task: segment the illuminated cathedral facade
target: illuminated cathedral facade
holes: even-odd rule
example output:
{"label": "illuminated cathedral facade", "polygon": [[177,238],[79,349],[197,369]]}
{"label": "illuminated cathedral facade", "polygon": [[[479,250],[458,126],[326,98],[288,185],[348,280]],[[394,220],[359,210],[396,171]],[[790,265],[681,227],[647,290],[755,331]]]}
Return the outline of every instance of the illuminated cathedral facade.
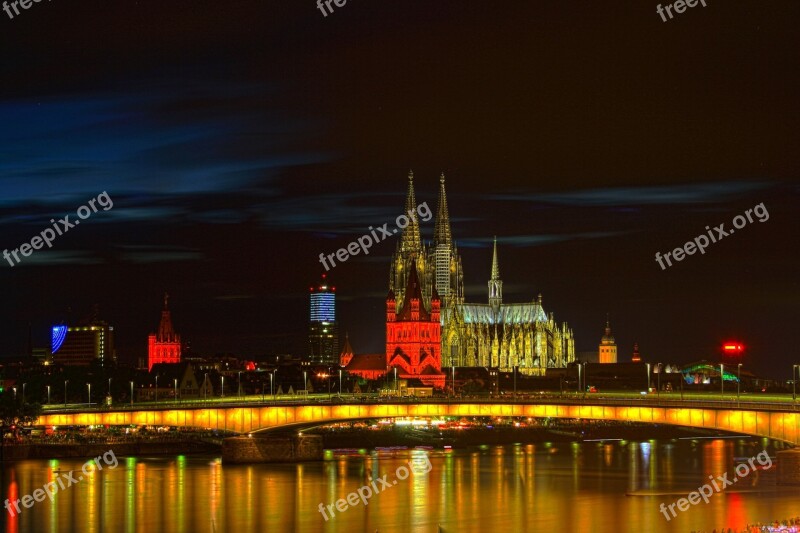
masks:
{"label": "illuminated cathedral facade", "polygon": [[[573,331],[565,323],[557,324],[552,313],[544,312],[541,295],[527,303],[504,303],[503,298],[496,239],[494,245],[486,303],[469,303],[465,301],[462,262],[451,233],[444,175],[440,176],[440,187],[433,242],[427,248],[422,242],[419,221],[413,218],[401,235],[390,267],[389,294],[387,301],[387,364],[390,368],[399,364],[399,359],[420,362],[416,367],[412,362],[408,366],[412,373],[431,372],[422,360],[434,362],[434,370],[441,371],[442,365],[464,367],[477,366],[498,368],[502,371],[511,371],[515,366],[521,374],[544,375],[546,368],[564,367],[575,359]],[[428,348],[435,337],[429,327],[405,327],[402,337],[390,336],[390,322],[392,305],[398,314],[402,309],[407,322],[429,323],[438,314],[438,351]],[[412,173],[409,173],[405,213],[411,212],[417,207]],[[413,359],[418,350],[423,355],[419,360]],[[425,348],[418,347],[425,340]],[[423,339],[422,334],[432,335]]]}

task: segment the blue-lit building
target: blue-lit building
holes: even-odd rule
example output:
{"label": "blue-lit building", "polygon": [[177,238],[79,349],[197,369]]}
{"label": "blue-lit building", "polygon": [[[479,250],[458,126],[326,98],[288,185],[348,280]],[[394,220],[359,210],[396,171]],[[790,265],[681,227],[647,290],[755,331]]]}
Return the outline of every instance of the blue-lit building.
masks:
{"label": "blue-lit building", "polygon": [[54,363],[65,365],[89,365],[93,363],[103,365],[115,360],[114,335],[114,328],[103,321],[93,321],[85,325],[79,326],[56,325],[51,328],[51,349]]}
{"label": "blue-lit building", "polygon": [[338,364],[339,357],[338,346],[338,329],[336,320],[335,299],[335,288],[329,284],[324,273],[321,282],[317,287],[310,287],[309,326],[309,348],[308,359],[314,364],[328,364],[333,365]]}

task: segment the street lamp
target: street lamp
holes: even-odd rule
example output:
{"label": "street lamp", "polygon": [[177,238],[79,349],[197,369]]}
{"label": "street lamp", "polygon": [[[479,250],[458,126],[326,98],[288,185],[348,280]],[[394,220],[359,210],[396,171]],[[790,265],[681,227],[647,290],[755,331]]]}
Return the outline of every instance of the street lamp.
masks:
{"label": "street lamp", "polygon": [[720,368],[721,388],[722,399],[724,400],[724,364],[720,363]]}
{"label": "street lamp", "polygon": [[307,388],[307,371],[303,371],[304,381],[304,393],[307,398],[308,393]]}
{"label": "street lamp", "polygon": [[657,379],[657,399],[660,399],[660,378],[662,363],[657,363],[657,374],[658,372]]}
{"label": "street lamp", "polygon": [[155,377],[155,382],[156,386],[155,391],[155,398],[156,404],[158,401],[158,373]]}
{"label": "street lamp", "polygon": [[50,396],[50,389],[51,389],[50,385],[48,385],[46,386],[47,390],[47,396],[48,398],[47,403],[49,404],[51,403]]}
{"label": "street lamp", "polygon": [[649,395],[650,389],[651,378],[650,369],[650,363],[646,363],[647,381],[647,392]]}
{"label": "street lamp", "polygon": [[578,362],[578,374],[577,391],[578,395],[580,394],[581,384],[582,367],[582,363]]}
{"label": "street lamp", "polygon": [[203,386],[204,394],[204,401],[208,402],[207,401],[207,389],[208,377],[208,373],[205,373],[204,376],[204,382]]}
{"label": "street lamp", "polygon": [[395,391],[399,390],[398,389],[397,378],[397,368],[395,365],[394,370]]}
{"label": "street lamp", "polygon": [[67,385],[69,381],[67,380],[65,380],[65,394],[64,398],[65,398],[64,402],[65,408],[67,405]]}
{"label": "street lamp", "polygon": [[221,376],[221,397],[224,397],[224,376]]}
{"label": "street lamp", "polygon": [[22,401],[24,404],[25,400],[25,392],[27,383],[23,383],[22,396]]}
{"label": "street lamp", "polygon": [[272,398],[273,396],[273,402],[275,399],[273,390],[274,372],[275,371],[271,372],[270,373],[270,391]]}
{"label": "street lamp", "polygon": [[339,391],[339,397],[341,397],[342,391],[342,369],[339,369],[339,380],[340,384]]}
{"label": "street lamp", "polygon": [[793,386],[793,403],[797,402],[796,401],[796,380],[797,370],[800,365],[795,364],[794,366],[793,364],[793,374],[792,378]]}
{"label": "street lamp", "polygon": [[89,407],[91,404],[91,384],[89,383],[87,383],[88,395],[88,399]]}
{"label": "street lamp", "polygon": [[741,371],[742,363],[737,364],[737,402],[739,402],[740,398],[740,393],[741,375]]}
{"label": "street lamp", "polygon": [[237,396],[241,397],[242,395],[241,376],[241,371],[238,371],[238,387]]}
{"label": "street lamp", "polygon": [[452,384],[453,396],[455,399],[455,367],[453,364],[452,369]]}
{"label": "street lamp", "polygon": [[174,378],[174,390],[173,392],[175,401],[177,401],[178,398],[177,393],[177,378]]}
{"label": "street lamp", "polygon": [[16,396],[17,388],[15,387],[12,388],[13,391],[14,401],[16,401]]}
{"label": "street lamp", "polygon": [[108,381],[108,395],[111,396],[111,384],[112,378],[109,378]]}
{"label": "street lamp", "polygon": [[130,381],[131,391],[130,399],[130,403],[131,407],[133,407],[134,389],[134,382],[132,381]]}

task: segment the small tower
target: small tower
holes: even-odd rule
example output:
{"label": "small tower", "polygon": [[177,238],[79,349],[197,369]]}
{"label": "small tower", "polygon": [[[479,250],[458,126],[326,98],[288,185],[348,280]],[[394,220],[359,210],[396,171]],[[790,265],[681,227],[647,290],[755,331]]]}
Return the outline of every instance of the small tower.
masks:
{"label": "small tower", "polygon": [[599,346],[598,359],[600,363],[617,363],[617,346],[611,332],[610,323],[607,316],[605,332],[602,338]]}
{"label": "small tower", "polygon": [[496,309],[502,304],[502,280],[500,279],[498,258],[497,253],[497,248],[496,235],[494,238],[493,257],[491,273],[491,278],[488,283],[489,295],[489,304]]}
{"label": "small tower", "polygon": [[349,341],[349,334],[346,333],[345,341],[340,355],[340,366],[343,367],[347,366],[353,357],[354,353]]}
{"label": "small tower", "polygon": [[636,363],[640,363],[641,362],[641,358],[640,356],[638,343],[635,343],[633,349],[632,362]]}

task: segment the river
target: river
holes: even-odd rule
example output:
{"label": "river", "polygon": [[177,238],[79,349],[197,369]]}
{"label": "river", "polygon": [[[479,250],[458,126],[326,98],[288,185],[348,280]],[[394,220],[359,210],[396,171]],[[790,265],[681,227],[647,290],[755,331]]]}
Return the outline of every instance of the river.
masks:
{"label": "river", "polygon": [[[766,446],[775,457],[769,440],[729,438],[529,444],[478,447],[462,450],[411,450],[377,453],[370,449],[343,456],[328,451],[324,462],[296,464],[224,465],[215,456],[119,457],[117,467],[105,464],[47,499],[15,513],[3,512],[4,532],[121,532],[174,533],[221,532],[437,533],[472,532],[687,532],[741,527],[750,522],[764,522],[800,515],[800,488],[776,487],[774,471],[752,470],[726,493],[711,495],[709,503],[695,504],[668,521],[659,509],[661,502],[669,505],[710,480],[709,476],[734,475],[734,457],[753,457]],[[26,461],[6,464],[2,474],[3,499],[16,500],[60,478],[65,485],[68,471],[77,478],[84,460]],[[365,506],[356,493],[365,485],[373,492]],[[338,499],[343,509],[349,493],[356,504],[342,511],[335,508]],[[322,503],[328,521],[318,509]]]}

